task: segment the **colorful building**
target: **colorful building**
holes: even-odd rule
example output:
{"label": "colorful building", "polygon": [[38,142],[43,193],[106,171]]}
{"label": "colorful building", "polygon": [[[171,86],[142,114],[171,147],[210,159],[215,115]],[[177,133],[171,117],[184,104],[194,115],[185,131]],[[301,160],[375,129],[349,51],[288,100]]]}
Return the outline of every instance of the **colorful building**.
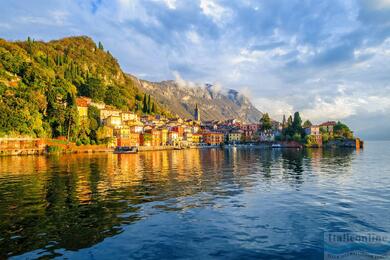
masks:
{"label": "colorful building", "polygon": [[141,145],[148,146],[160,146],[161,144],[161,131],[156,129],[146,130],[143,134],[142,133],[140,138],[141,142],[140,141]]}
{"label": "colorful building", "polygon": [[227,141],[230,143],[238,143],[242,141],[243,136],[243,132],[241,131],[231,131],[231,132],[227,134]]}
{"label": "colorful building", "polygon": [[169,131],[168,134],[168,144],[171,145],[177,145],[179,141],[179,137],[177,132],[173,131]]}
{"label": "colorful building", "polygon": [[209,145],[216,145],[224,143],[224,135],[223,133],[213,132],[203,133],[203,139],[204,143],[208,144]]}
{"label": "colorful building", "polygon": [[333,133],[334,125],[335,127],[336,123],[335,121],[329,121],[325,122],[319,125],[320,129],[328,133]]}
{"label": "colorful building", "polygon": [[186,132],[188,131],[184,132],[184,135],[183,140],[187,142],[187,144],[191,144],[193,141],[193,134],[190,132]]}
{"label": "colorful building", "polygon": [[314,140],[316,144],[321,146],[322,144],[322,136],[320,130],[320,126],[316,125],[313,125],[304,129],[306,135],[311,136],[315,139]]}
{"label": "colorful building", "polygon": [[100,112],[100,118],[101,122],[102,122],[110,116],[113,116],[120,117],[121,112],[120,110],[105,108],[106,109],[101,109]]}
{"label": "colorful building", "polygon": [[122,127],[120,128],[114,128],[113,131],[113,135],[117,138],[129,138],[130,134],[130,128],[128,127]]}
{"label": "colorful building", "polygon": [[88,117],[88,112],[89,100],[91,100],[83,97],[79,97],[81,98],[76,98],[76,103],[79,116],[80,119],[84,119]]}
{"label": "colorful building", "polygon": [[129,133],[128,137],[126,138],[117,138],[117,146],[139,146],[140,144],[140,134],[136,133]]}
{"label": "colorful building", "polygon": [[168,145],[168,129],[164,128],[160,130],[161,137],[160,135],[161,142],[162,147],[163,146]]}
{"label": "colorful building", "polygon": [[104,118],[103,124],[110,127],[117,128],[121,126],[122,125],[122,121],[120,116],[116,116],[112,115],[110,116],[105,119]]}
{"label": "colorful building", "polygon": [[130,121],[136,121],[138,120],[138,116],[134,113],[130,112],[121,112],[120,115],[123,122]]}
{"label": "colorful building", "polygon": [[178,125],[176,126],[171,127],[171,131],[179,133],[178,134],[178,138],[181,140],[183,138],[184,132],[184,128],[181,126]]}
{"label": "colorful building", "polygon": [[313,125],[304,129],[306,135],[320,135],[320,126],[317,125]]}
{"label": "colorful building", "polygon": [[192,143],[197,144],[199,144],[203,142],[203,138],[202,134],[196,133],[194,134],[192,134]]}

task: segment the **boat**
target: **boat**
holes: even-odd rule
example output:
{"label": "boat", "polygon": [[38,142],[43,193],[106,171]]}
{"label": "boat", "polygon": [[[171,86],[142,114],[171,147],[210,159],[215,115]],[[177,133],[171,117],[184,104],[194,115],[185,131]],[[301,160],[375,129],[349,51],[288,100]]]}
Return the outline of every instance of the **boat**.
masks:
{"label": "boat", "polygon": [[138,148],[134,146],[117,146],[114,151],[115,154],[133,154],[138,153]]}
{"label": "boat", "polygon": [[184,148],[180,146],[176,146],[175,145],[174,150],[183,150]]}
{"label": "boat", "polygon": [[282,148],[282,145],[280,144],[272,144],[272,148]]}

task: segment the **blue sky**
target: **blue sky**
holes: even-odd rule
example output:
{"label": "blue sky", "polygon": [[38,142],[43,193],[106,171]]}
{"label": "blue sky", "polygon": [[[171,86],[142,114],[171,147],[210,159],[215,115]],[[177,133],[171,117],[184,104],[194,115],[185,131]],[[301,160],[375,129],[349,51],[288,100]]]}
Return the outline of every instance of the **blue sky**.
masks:
{"label": "blue sky", "polygon": [[48,40],[75,35],[87,35],[102,43],[119,61],[124,71],[134,74],[142,78],[155,81],[174,79],[189,85],[212,83],[223,88],[234,88],[248,96],[261,111],[269,112],[275,119],[281,119],[282,115],[300,110],[304,119],[309,118],[315,123],[327,120],[341,120],[349,123],[360,136],[370,139],[390,139],[390,0],[261,0],[257,1],[209,0],[44,0],[1,0],[0,5],[0,37],[10,40],[21,40],[30,36],[36,39]]}

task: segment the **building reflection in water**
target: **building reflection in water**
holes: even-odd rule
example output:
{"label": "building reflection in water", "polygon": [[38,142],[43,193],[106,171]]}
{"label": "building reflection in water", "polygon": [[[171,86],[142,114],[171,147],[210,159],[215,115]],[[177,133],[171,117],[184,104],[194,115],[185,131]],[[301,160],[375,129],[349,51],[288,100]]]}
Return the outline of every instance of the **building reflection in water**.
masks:
{"label": "building reflection in water", "polygon": [[[104,154],[86,154],[55,156],[0,157],[0,258],[43,248],[55,257],[55,249],[62,248],[73,250],[92,246],[105,238],[122,232],[122,227],[148,217],[143,209],[150,206],[152,210],[183,210],[189,207],[202,207],[212,205],[216,199],[230,197],[251,189],[262,182],[269,190],[280,181],[299,185],[303,183],[309,174],[321,175],[329,164],[336,164],[344,173],[349,173],[350,164],[356,154],[351,150],[267,150],[245,149],[192,149],[183,151],[163,151],[124,155]],[[187,202],[189,196],[193,197],[192,202]]]}

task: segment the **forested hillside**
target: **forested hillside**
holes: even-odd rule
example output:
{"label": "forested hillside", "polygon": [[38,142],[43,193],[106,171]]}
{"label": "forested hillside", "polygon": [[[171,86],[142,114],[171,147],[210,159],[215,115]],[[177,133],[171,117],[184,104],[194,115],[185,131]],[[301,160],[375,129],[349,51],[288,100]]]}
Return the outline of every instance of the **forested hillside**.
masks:
{"label": "forested hillside", "polygon": [[140,113],[167,113],[167,111],[153,101],[149,101],[145,108],[145,95],[138,89],[136,80],[125,75],[122,71],[117,61],[103,46],[100,42],[96,44],[89,37],[72,37],[48,42],[35,41],[29,38],[22,42],[10,42],[0,39],[0,136],[21,136],[44,137],[68,136],[75,141],[79,135],[89,129],[80,129],[76,104],[75,100],[77,96],[86,96],[124,110],[134,111]]}

